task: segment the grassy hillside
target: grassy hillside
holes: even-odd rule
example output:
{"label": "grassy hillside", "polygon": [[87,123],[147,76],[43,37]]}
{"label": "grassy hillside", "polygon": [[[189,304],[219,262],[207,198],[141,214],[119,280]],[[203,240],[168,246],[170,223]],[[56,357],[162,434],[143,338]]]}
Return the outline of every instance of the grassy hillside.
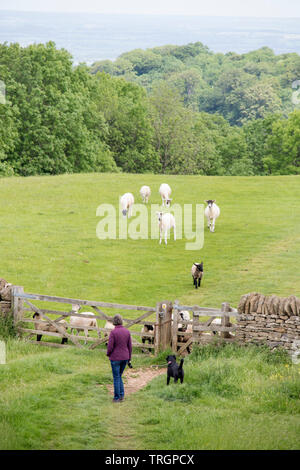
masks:
{"label": "grassy hillside", "polygon": [[[9,178],[0,180],[0,238],[1,276],[31,292],[153,306],[157,301],[166,299],[207,306],[218,306],[225,300],[236,306],[241,295],[250,291],[282,295],[299,294],[300,210],[300,178],[291,176],[242,178],[216,177],[90,174],[49,177]],[[274,354],[259,348],[196,349],[185,361],[185,384],[166,388],[164,375],[155,379],[143,390],[126,398],[123,404],[112,404],[105,385],[112,382],[110,367],[103,347],[92,351],[71,348],[60,350],[27,344],[22,341],[10,340],[7,345],[7,365],[0,366],[0,449],[294,449],[299,448],[299,405],[300,381],[299,368],[283,353]],[[204,249],[195,252],[185,250],[185,240],[169,241],[167,247],[156,240],[99,240],[96,236],[96,209],[101,202],[118,204],[119,195],[131,190],[139,202],[138,190],[143,183],[152,187],[151,202],[160,204],[158,189],[161,182],[170,183],[174,203],[202,203],[204,199],[215,198],[222,210],[213,234],[206,227]],[[205,275],[201,289],[194,290],[190,273],[191,262],[204,260]],[[165,363],[165,353],[158,358],[134,356],[133,367]]]}
{"label": "grassy hillside", "polygon": [[[245,349],[228,346],[219,350],[211,348],[193,351],[192,355],[184,360],[185,380],[183,385],[171,383],[167,388],[165,374],[153,380],[146,388],[126,397],[123,403],[113,404],[106,387],[112,380],[109,362],[101,350],[91,351],[72,348],[60,350],[32,345],[10,340],[8,344],[8,364],[0,367],[0,449],[175,449],[300,449],[300,381],[299,366],[293,365],[285,355],[254,347]],[[165,363],[165,353],[157,358],[132,357],[134,369],[151,364]]]}
{"label": "grassy hillside", "polygon": [[[295,176],[261,177],[218,177],[90,174],[86,175],[67,175],[52,177],[9,178],[0,180],[0,238],[1,276],[15,284],[24,286],[25,291],[95,300],[112,301],[153,306],[157,301],[168,299],[206,306],[218,306],[224,301],[237,305],[241,295],[250,291],[281,295],[300,294],[298,255],[300,251],[300,178]],[[172,189],[173,204],[203,203],[205,199],[215,198],[221,209],[221,214],[216,223],[216,232],[211,234],[205,226],[204,247],[199,251],[185,251],[186,240],[177,240],[174,244],[173,235],[167,246],[158,244],[158,240],[99,240],[96,236],[96,227],[99,219],[96,215],[96,209],[100,203],[113,203],[117,208],[119,196],[128,191],[133,192],[137,203],[141,201],[138,192],[142,184],[149,184],[152,190],[151,203],[160,203],[158,189],[161,182],[168,182]],[[204,280],[200,289],[194,290],[190,273],[192,262],[204,260]]]}

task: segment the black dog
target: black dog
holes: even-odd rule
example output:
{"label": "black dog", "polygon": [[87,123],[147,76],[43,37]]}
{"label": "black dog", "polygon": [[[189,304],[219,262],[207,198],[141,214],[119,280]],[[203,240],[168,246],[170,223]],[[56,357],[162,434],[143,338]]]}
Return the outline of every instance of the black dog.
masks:
{"label": "black dog", "polygon": [[179,377],[181,383],[183,383],[184,376],[183,365],[184,359],[181,359],[179,366],[178,364],[177,364],[175,355],[168,355],[166,359],[168,363],[167,376],[167,385],[169,385],[170,379],[172,376],[174,379],[174,383],[177,383]]}

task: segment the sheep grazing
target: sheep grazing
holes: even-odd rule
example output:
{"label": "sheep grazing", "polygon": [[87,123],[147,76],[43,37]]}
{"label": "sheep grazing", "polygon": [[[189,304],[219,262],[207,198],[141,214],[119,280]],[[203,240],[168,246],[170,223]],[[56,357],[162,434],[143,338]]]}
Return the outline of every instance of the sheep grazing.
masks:
{"label": "sheep grazing", "polygon": [[[56,327],[47,321],[43,321],[41,316],[39,313],[35,312],[33,316],[34,322],[34,329],[37,330],[41,330],[45,332],[56,332],[60,333]],[[62,329],[66,332],[69,325],[65,320],[59,320],[57,323],[60,328],[61,329]],[[62,338],[62,340],[61,344],[67,343],[68,339],[69,338]],[[37,341],[40,341],[43,335],[41,334],[37,334]]]}
{"label": "sheep grazing", "polygon": [[125,193],[120,199],[120,204],[122,209],[122,213],[125,218],[128,213],[128,218],[131,217],[132,213],[132,207],[134,203],[134,196],[130,193]]}
{"label": "sheep grazing", "polygon": [[192,265],[191,271],[193,279],[193,283],[195,287],[196,288],[200,287],[201,283],[201,280],[203,276],[203,261],[200,263],[193,263],[193,267]]}
{"label": "sheep grazing", "polygon": [[220,213],[220,208],[215,204],[215,200],[208,200],[204,201],[208,204],[205,209],[204,213],[207,219],[208,225],[208,227],[212,233],[215,231],[215,222],[218,217],[219,217]]}
{"label": "sheep grazing", "polygon": [[[150,324],[146,324],[142,326],[141,333],[146,334],[150,332],[150,333],[154,333],[155,332],[154,327],[154,325]],[[152,337],[146,336],[142,336],[142,343],[145,344],[147,340],[149,344],[154,344],[154,336]],[[144,352],[145,352],[145,350],[141,350]]]}
{"label": "sheep grazing", "polygon": [[176,241],[176,225],[174,215],[170,213],[156,212],[158,219],[160,234],[160,239],[159,244],[161,244],[162,238],[162,234],[164,231],[165,239],[165,244],[167,244],[167,240],[168,232],[172,228],[173,228],[174,234],[174,241]]}
{"label": "sheep grazing", "polygon": [[164,183],[160,185],[159,192],[159,193],[162,199],[162,206],[170,207],[171,202],[172,200],[170,197],[171,193],[171,189],[169,185]]}
{"label": "sheep grazing", "polygon": [[148,203],[149,198],[151,194],[151,190],[149,186],[143,185],[140,190],[140,194],[144,203]]}
{"label": "sheep grazing", "polygon": [[[71,335],[74,329],[75,330],[77,331],[76,335],[77,337],[80,331],[84,331],[85,337],[84,345],[85,344],[87,344],[88,330],[89,327],[93,327],[97,328],[97,322],[95,318],[92,317],[94,317],[94,313],[90,312],[81,312],[81,314],[89,315],[90,317],[91,318],[83,317],[72,316],[70,317],[70,321]],[[72,310],[74,313],[78,313],[80,309],[80,305],[72,305]],[[100,333],[101,332],[97,331],[98,336],[100,339]]]}

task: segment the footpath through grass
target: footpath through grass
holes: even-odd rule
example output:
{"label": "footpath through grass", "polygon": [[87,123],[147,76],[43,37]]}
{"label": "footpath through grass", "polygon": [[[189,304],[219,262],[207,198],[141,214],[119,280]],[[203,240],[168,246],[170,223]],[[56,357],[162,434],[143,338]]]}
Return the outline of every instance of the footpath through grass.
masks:
{"label": "footpath through grass", "polygon": [[[197,449],[300,449],[300,366],[292,363],[285,353],[278,352],[272,353],[266,349],[255,347],[242,348],[233,346],[196,348],[192,354],[184,360],[185,384],[166,384],[166,375],[159,376],[140,391],[127,397],[123,403],[114,405],[105,385],[113,383],[110,366],[103,350],[89,351],[72,348],[60,350],[27,344],[21,341],[9,340],[8,345],[8,364],[0,366],[0,449]],[[137,356],[132,360],[135,367],[148,366],[152,363],[165,363],[165,353],[156,358]]]}

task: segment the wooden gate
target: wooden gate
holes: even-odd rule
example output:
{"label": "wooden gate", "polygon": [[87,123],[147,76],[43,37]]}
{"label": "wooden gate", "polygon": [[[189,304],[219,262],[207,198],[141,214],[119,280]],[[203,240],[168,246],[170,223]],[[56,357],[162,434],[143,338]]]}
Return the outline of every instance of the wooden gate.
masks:
{"label": "wooden gate", "polygon": [[[219,341],[231,342],[235,341],[234,333],[236,328],[230,321],[230,317],[236,317],[238,314],[236,309],[232,307],[226,302],[222,303],[221,309],[202,307],[196,305],[192,306],[180,305],[178,301],[175,301],[173,308],[172,337],[172,350],[179,355],[188,349],[193,343],[202,344],[206,344]],[[187,311],[192,313],[192,320],[186,321],[182,320],[178,314],[182,311]],[[213,320],[219,317],[221,320],[220,325],[212,324]],[[205,321],[200,321],[202,317]],[[208,321],[205,317],[209,317]]]}
{"label": "wooden gate", "polygon": [[[21,286],[14,286],[12,293],[12,308],[17,330],[31,342],[56,347],[65,347],[65,345],[53,342],[37,341],[32,340],[33,335],[42,335],[52,337],[66,338],[78,348],[82,348],[81,339],[91,343],[88,349],[93,349],[102,344],[106,343],[111,329],[99,325],[99,321],[107,321],[112,322],[115,313],[122,313],[123,319],[123,324],[131,333],[133,346],[146,350],[153,350],[157,353],[171,347],[174,353],[181,354],[187,350],[193,343],[204,344],[221,340],[227,342],[235,341],[234,335],[236,328],[234,324],[230,322],[230,318],[238,315],[236,310],[227,303],[222,303],[221,309],[202,307],[196,305],[192,306],[181,305],[178,301],[174,303],[167,301],[157,303],[156,308],[152,307],[122,304],[67,298],[46,295],[25,293]],[[97,322],[97,326],[90,326],[86,328],[92,336],[75,335],[68,332],[71,327],[77,329],[67,321],[71,316],[91,319],[91,314],[74,312],[72,308],[74,304],[84,307],[89,307],[94,313],[93,317]],[[61,310],[57,307],[52,309],[47,309],[37,303],[53,303],[61,305],[71,305],[70,309]],[[36,329],[32,313],[40,314],[39,327],[45,325],[45,329]],[[188,321],[180,318],[179,313],[185,310],[192,314],[192,319]],[[153,325],[153,331],[141,332],[141,325]],[[126,318],[128,312],[133,317],[135,311],[142,312],[137,318]],[[212,324],[213,320],[217,317],[221,318],[220,324]],[[148,344],[143,343],[139,340],[143,337],[150,340]],[[63,327],[59,322],[65,320],[67,327]],[[46,331],[46,326],[51,326],[51,331]],[[133,328],[139,325],[139,331]],[[98,337],[92,335],[96,333]]]}
{"label": "wooden gate", "polygon": [[[30,339],[35,335],[41,335],[53,337],[66,338],[78,348],[82,348],[81,340],[86,340],[91,344],[88,349],[94,349],[99,345],[107,342],[109,334],[111,330],[104,327],[98,326],[98,321],[101,320],[112,322],[113,316],[117,313],[121,313],[123,318],[123,324],[131,333],[133,346],[148,350],[155,349],[154,341],[155,339],[155,320],[156,308],[150,307],[84,300],[67,298],[37,294],[25,293],[22,287],[14,286],[12,298],[12,305],[15,322],[18,330],[21,334],[34,343],[57,347],[65,347],[65,345],[52,342],[36,341]],[[64,328],[59,324],[60,320],[66,320],[71,316],[92,319],[88,313],[75,313],[71,308],[67,310],[51,309],[47,309],[36,305],[36,301],[48,303],[78,305],[81,307],[88,307],[92,309],[94,314],[93,318],[97,320],[97,327],[88,326],[87,330],[97,333],[98,337],[92,336],[87,336],[70,334],[67,330],[72,327]],[[46,331],[42,329],[35,329],[33,317],[32,313],[39,313],[41,320],[39,320],[40,325],[51,325],[53,331]],[[146,325],[153,325],[153,332],[142,333],[141,331],[135,331],[130,329],[136,325]],[[136,318],[125,318],[124,315],[130,311],[133,315],[134,311],[144,312]],[[151,340],[151,344],[144,344],[134,337],[142,338],[142,336]],[[111,317],[108,311],[104,312],[103,309],[110,310],[116,310]],[[144,320],[151,316],[155,317],[151,320]]]}

